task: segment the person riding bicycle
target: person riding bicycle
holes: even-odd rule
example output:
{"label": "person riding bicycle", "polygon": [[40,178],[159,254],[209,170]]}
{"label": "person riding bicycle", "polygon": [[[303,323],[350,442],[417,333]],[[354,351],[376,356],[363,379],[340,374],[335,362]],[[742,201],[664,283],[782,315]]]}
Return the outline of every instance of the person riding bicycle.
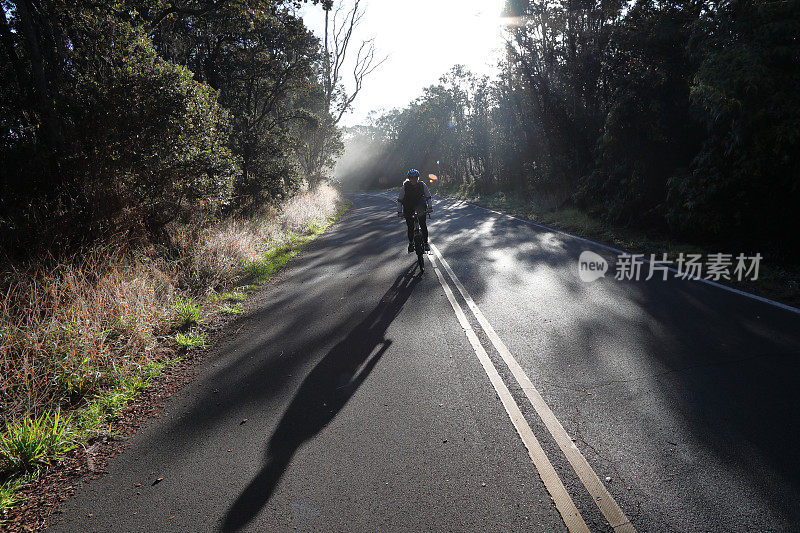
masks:
{"label": "person riding bicycle", "polygon": [[413,169],[408,171],[407,178],[404,182],[398,197],[398,201],[403,208],[398,212],[398,216],[404,216],[406,220],[408,231],[408,238],[409,242],[408,251],[410,253],[414,251],[413,237],[414,235],[414,217],[416,216],[419,223],[424,241],[424,247],[427,252],[431,249],[428,243],[428,231],[426,221],[426,214],[432,212],[431,196],[427,186],[420,178],[419,170]]}

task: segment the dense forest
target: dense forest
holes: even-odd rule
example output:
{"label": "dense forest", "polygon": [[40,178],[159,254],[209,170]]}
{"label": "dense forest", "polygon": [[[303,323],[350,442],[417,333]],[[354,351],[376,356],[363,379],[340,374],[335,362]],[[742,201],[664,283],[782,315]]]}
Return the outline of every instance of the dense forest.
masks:
{"label": "dense forest", "polygon": [[393,110],[347,132],[347,143],[365,156],[346,160],[341,177],[371,186],[397,182],[403,169],[414,167],[440,175],[439,183],[459,185],[479,193],[510,191],[549,207],[576,206],[611,222],[709,241],[766,248],[797,259],[800,239],[797,235],[800,157],[800,3],[796,0],[730,0],[719,2],[700,0],[509,0],[506,4],[507,44],[499,75],[492,79],[477,76],[457,66],[406,108]]}
{"label": "dense forest", "polygon": [[[174,222],[209,221],[247,212],[283,200],[303,183],[318,183],[342,147],[336,122],[353,97],[342,89],[340,74],[334,68],[342,51],[313,36],[298,14],[299,2],[275,0],[182,0],[178,1],[110,0],[68,2],[60,0],[2,0],[0,27],[0,247],[5,261],[28,257],[33,253],[72,250],[116,236],[142,241],[162,241],[166,226]],[[331,10],[333,1],[312,1],[319,9]]]}

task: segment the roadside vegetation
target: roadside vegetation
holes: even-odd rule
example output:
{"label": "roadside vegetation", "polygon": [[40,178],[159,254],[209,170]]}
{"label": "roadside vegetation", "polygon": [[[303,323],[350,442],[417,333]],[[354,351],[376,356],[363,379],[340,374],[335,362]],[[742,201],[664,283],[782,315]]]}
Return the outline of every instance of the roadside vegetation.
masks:
{"label": "roadside vegetation", "polygon": [[[101,431],[164,368],[194,350],[208,346],[215,317],[243,314],[245,297],[277,272],[310,240],[323,231],[344,207],[340,194],[330,185],[332,164],[343,148],[338,123],[351,106],[365,76],[380,64],[372,43],[317,38],[298,15],[299,2],[292,0],[179,1],[101,0],[92,3],[49,0],[0,1],[0,214],[0,510],[14,505],[17,489],[63,453]],[[340,14],[325,26],[331,35],[354,30],[364,8],[341,9],[331,0],[311,0],[308,7]],[[340,67],[349,43],[359,49],[354,92],[345,91]]]}
{"label": "roadside vegetation", "polygon": [[121,248],[106,244],[44,269],[10,272],[4,274],[0,312],[0,409],[4,422],[0,437],[0,510],[15,504],[14,491],[31,475],[54,463],[59,455],[107,429],[107,422],[118,414],[166,366],[180,359],[189,350],[208,347],[209,322],[218,314],[241,314],[247,294],[271,278],[312,239],[323,232],[347,207],[336,189],[322,184],[314,190],[297,194],[279,210],[270,210],[249,219],[233,219],[192,232],[188,228],[174,227],[174,236],[180,241],[179,254],[167,254],[156,246],[148,250]]}

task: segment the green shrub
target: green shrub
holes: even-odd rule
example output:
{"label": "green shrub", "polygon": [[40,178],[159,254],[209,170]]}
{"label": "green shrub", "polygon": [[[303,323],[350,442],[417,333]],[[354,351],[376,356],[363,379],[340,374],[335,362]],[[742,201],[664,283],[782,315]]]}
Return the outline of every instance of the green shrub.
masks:
{"label": "green shrub", "polygon": [[187,334],[177,333],[175,338],[177,343],[179,346],[188,350],[196,348],[202,348],[207,347],[205,334],[195,332],[191,332]]}
{"label": "green shrub", "polygon": [[12,473],[23,473],[34,472],[59,454],[65,452],[70,448],[67,436],[66,427],[72,417],[62,420],[59,409],[53,413],[46,413],[36,418],[26,418],[14,424],[6,423],[5,434],[0,437],[0,462],[4,471]]}
{"label": "green shrub", "polygon": [[181,326],[200,323],[202,319],[202,310],[190,299],[178,298],[173,306],[175,311],[176,316]]}

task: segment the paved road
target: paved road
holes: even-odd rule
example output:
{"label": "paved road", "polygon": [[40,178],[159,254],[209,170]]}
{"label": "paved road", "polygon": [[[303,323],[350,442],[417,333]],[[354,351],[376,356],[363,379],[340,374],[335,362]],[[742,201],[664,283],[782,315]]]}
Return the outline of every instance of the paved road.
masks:
{"label": "paved road", "polygon": [[800,314],[689,280],[580,282],[576,266],[580,251],[592,250],[613,263],[616,254],[601,247],[463,203],[441,200],[430,228],[435,250],[422,277],[405,251],[402,223],[391,215],[394,205],[386,195],[355,195],[351,212],[291,265],[281,281],[265,289],[264,303],[236,324],[242,329],[229,341],[213,349],[202,375],[134,436],[127,452],[112,461],[107,475],[80,488],[53,531],[567,531],[678,531],[790,531],[800,529],[800,434],[798,390],[800,375]]}

